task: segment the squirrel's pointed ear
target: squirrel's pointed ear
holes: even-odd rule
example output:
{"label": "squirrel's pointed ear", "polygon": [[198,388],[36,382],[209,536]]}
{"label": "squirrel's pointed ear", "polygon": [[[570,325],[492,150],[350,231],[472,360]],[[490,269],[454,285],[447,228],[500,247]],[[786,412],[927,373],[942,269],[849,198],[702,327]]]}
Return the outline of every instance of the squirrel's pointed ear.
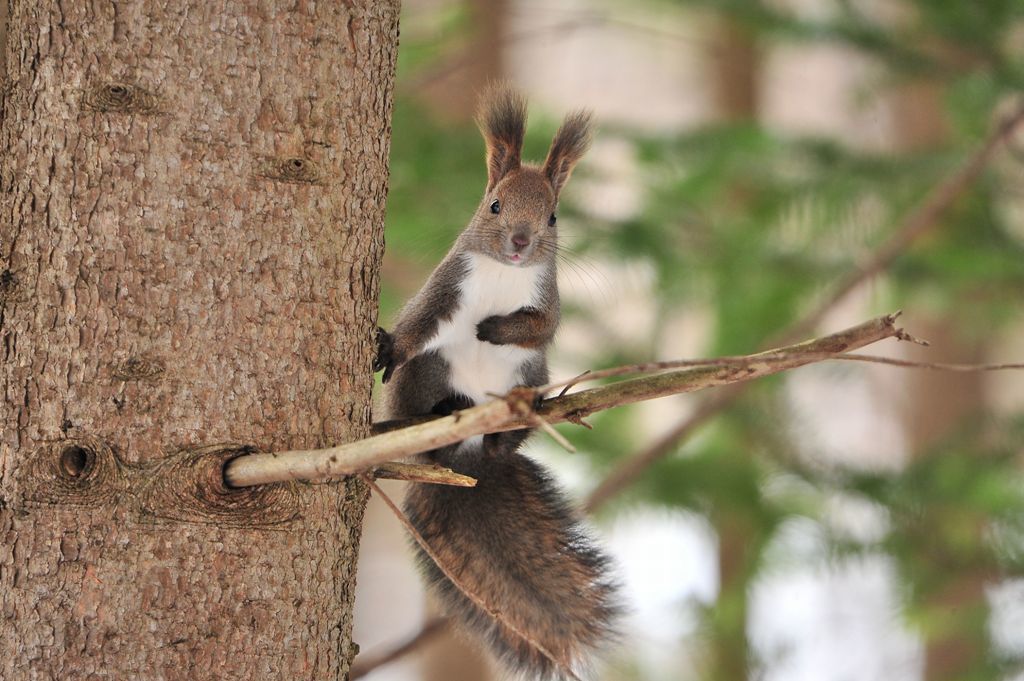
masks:
{"label": "squirrel's pointed ear", "polygon": [[522,150],[527,116],[526,100],[507,84],[498,83],[489,86],[480,97],[476,121],[486,142],[488,173],[488,181],[487,190],[489,191],[509,172],[520,167]]}
{"label": "squirrel's pointed ear", "polygon": [[589,147],[592,139],[591,112],[584,110],[579,110],[568,115],[556,133],[543,168],[544,174],[548,177],[557,196],[569,177],[573,168]]}

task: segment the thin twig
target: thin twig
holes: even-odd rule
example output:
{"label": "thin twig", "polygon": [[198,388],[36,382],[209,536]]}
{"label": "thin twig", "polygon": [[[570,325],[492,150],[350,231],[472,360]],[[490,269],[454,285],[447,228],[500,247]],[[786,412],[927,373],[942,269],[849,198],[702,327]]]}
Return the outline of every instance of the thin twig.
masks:
{"label": "thin twig", "polygon": [[931,362],[924,362],[852,353],[848,353],[830,358],[836,360],[856,361],[882,364],[906,368],[927,369],[954,372],[986,372],[1010,370],[1024,370],[1024,363],[1008,363],[994,364],[990,363],[974,364]]}
{"label": "thin twig", "polygon": [[553,427],[549,422],[539,416],[534,415],[531,422],[542,430],[554,440],[558,444],[570,453],[576,453],[577,450],[573,444]]}
{"label": "thin twig", "polygon": [[[598,370],[589,370],[565,381],[552,383],[536,389],[542,394],[563,386],[563,390],[559,393],[559,397],[564,396],[570,388],[580,383],[607,378],[639,374],[649,374],[674,369],[694,367],[727,366],[743,366],[755,361],[773,360],[780,359],[787,353],[783,350],[773,354],[769,351],[755,355],[741,355],[647,362]],[[903,330],[898,339],[924,346],[930,345],[927,341],[912,336]],[[812,358],[824,360],[838,358],[834,353],[826,352]],[[871,355],[847,355],[847,357],[855,357],[864,361],[871,361]],[[921,368],[944,368],[939,365],[926,365],[921,362]],[[1005,365],[1004,368],[1018,368],[1014,365]],[[967,371],[973,365],[962,365]]]}
{"label": "thin twig", "polygon": [[573,420],[616,406],[750,380],[790,369],[860,348],[885,338],[907,338],[906,333],[895,325],[896,315],[886,315],[831,335],[744,358],[740,362],[714,366],[701,366],[627,380],[546,400],[535,411],[532,406],[536,392],[526,388],[513,389],[504,399],[491,401],[438,419],[327,449],[253,454],[235,458],[225,468],[225,480],[230,486],[239,487],[288,480],[316,480],[355,474],[384,462],[409,456],[459,442],[473,436],[529,427],[537,415],[549,423]]}
{"label": "thin twig", "polygon": [[465,487],[474,487],[478,481],[474,478],[455,472],[448,468],[442,466],[430,464],[418,464],[399,462],[385,462],[374,467],[371,472],[375,479],[391,479],[422,483],[447,485]]}
{"label": "thin twig", "polygon": [[488,614],[492,618],[517,636],[549,660],[552,664],[561,669],[568,678],[581,681],[568,665],[559,660],[542,644],[534,638],[506,619],[502,613],[487,603],[478,595],[463,584],[433,550],[427,542],[393,501],[369,476],[363,475],[363,479],[390,509],[411,536],[449,581],[453,585],[477,607]]}
{"label": "thin twig", "polygon": [[[750,356],[725,356],[716,358],[701,358],[686,360],[672,360],[628,365],[590,372],[584,377],[577,377],[565,382],[574,385],[587,381],[615,377],[658,372],[686,367],[733,366],[742,366],[750,362]],[[807,358],[823,361],[842,360],[884,364],[908,368],[927,369],[956,372],[982,372],[1024,369],[1024,363],[980,364],[971,364],[911,361],[881,356],[849,353],[838,355],[823,353],[812,355],[808,353]],[[538,390],[543,391],[561,387],[564,383],[555,383]],[[768,359],[781,359],[781,354],[764,356]]]}
{"label": "thin twig", "polygon": [[[580,374],[562,383],[563,388],[558,395],[560,397],[566,394],[570,389],[590,375],[593,371],[588,369]],[[552,384],[540,389],[540,392],[545,393],[559,385],[557,384]]]}
{"label": "thin twig", "polygon": [[[696,410],[646,447],[617,466],[592,490],[583,503],[584,511],[591,514],[638,477],[646,469],[678,448],[679,443],[733,402],[746,387],[742,382],[724,388],[698,406]],[[900,367],[962,372],[981,371],[1024,370],[1024,363],[990,364],[962,364],[919,362],[869,355],[848,353],[825,358],[829,360],[840,360],[876,363]]]}
{"label": "thin twig", "polygon": [[487,393],[490,397],[507,400],[517,415],[524,417],[532,426],[540,428],[558,444],[571,453],[576,453],[576,449],[569,440],[562,435],[546,420],[536,413],[534,404],[544,392],[540,390],[531,390],[525,395],[521,394],[526,391],[513,392],[504,396]]}
{"label": "thin twig", "polygon": [[586,513],[592,513],[636,479],[651,465],[675,450],[680,442],[734,401],[743,389],[743,384],[733,384],[715,393],[708,399],[698,404],[695,411],[650,445],[628,457],[614,467],[590,493],[582,504]]}
{"label": "thin twig", "polygon": [[831,335],[744,357],[741,361],[720,365],[701,366],[631,379],[570,394],[544,402],[537,413],[553,422],[565,419],[566,414],[584,416],[612,407],[711,387],[743,382],[823,360],[864,346],[885,338],[912,339],[903,330],[895,326],[896,314],[879,317]]}
{"label": "thin twig", "polygon": [[354,681],[370,673],[379,667],[386,665],[402,657],[425,644],[447,630],[448,621],[445,617],[435,616],[422,625],[419,631],[404,642],[380,654],[364,657],[361,653],[352,666],[348,677],[350,681]]}

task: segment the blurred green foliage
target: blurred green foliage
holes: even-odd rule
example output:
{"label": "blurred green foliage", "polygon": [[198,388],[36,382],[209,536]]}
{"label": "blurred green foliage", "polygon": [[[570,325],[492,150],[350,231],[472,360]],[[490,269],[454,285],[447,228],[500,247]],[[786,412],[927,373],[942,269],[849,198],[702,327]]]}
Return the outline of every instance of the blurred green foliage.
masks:
{"label": "blurred green foliage", "polygon": [[[921,79],[941,84],[947,133],[940,143],[924,150],[869,152],[835,140],[782,134],[751,121],[712,125],[665,136],[605,125],[601,133],[630,141],[645,179],[643,209],[621,221],[602,219],[566,195],[562,209],[588,229],[572,231],[570,257],[586,270],[603,261],[639,263],[654,270],[654,305],[660,313],[702,309],[712,323],[707,355],[749,353],[800,317],[842,274],[850,271],[900,226],[900,218],[967,157],[991,128],[1004,101],[1019,97],[1024,86],[1023,3],[1018,0],[896,2],[899,21],[871,16],[851,0],[835,0],[812,19],[781,8],[781,3],[744,0],[651,0],[715,12],[745,26],[759,48],[804,43],[839,44],[870,58],[881,74],[876,87],[890,93]],[[958,637],[975,645],[971,665],[959,678],[997,679],[1024,660],[990,648],[984,599],[952,622],[944,613],[944,597],[958,580],[992,582],[1022,573],[1024,557],[1024,482],[1020,469],[1022,421],[991,419],[983,406],[950,429],[951,435],[896,473],[867,473],[827,464],[799,440],[800,429],[779,427],[791,418],[777,379],[755,387],[741,403],[653,468],[618,501],[696,510],[746,547],[734,580],[724,579],[719,600],[707,613],[709,647],[724,642],[747,669],[759,665],[744,645],[746,596],[780,527],[792,518],[806,518],[825,528],[837,561],[853,552],[884,553],[899,567],[909,617],[935,646]],[[472,123],[441,122],[418,98],[416,87],[471,27],[465,12],[453,11],[437,20],[441,29],[427,37],[403,38],[393,127],[391,181],[386,232],[390,260],[418,285],[443,255],[479,201],[485,180],[482,143]],[[941,313],[970,342],[991,334],[1024,313],[1024,229],[1004,206],[1023,190],[1008,173],[992,167],[931,236],[899,257],[874,295],[875,313],[917,306]],[[594,415],[595,431],[572,429],[571,437],[599,474],[647,440],[630,408]],[[888,520],[880,542],[859,543],[832,532],[823,507],[834,495],[846,495],[883,509]],[[594,338],[593,367],[648,360],[655,343],[639,348]],[[541,158],[557,123],[534,111],[525,157]],[[408,281],[396,286],[385,278],[381,318],[387,322],[410,292]],[[599,326],[602,310],[570,305],[565,315]],[[707,678],[728,678],[729,664],[711,662]]]}

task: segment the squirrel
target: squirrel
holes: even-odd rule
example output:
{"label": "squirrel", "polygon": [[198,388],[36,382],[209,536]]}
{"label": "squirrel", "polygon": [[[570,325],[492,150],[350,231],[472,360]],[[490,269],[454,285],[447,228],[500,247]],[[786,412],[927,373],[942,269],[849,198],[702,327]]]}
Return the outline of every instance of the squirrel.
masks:
{"label": "squirrel", "polygon": [[[453,413],[520,386],[539,387],[548,381],[546,350],[560,319],[556,271],[557,235],[556,210],[559,194],[591,141],[591,114],[583,109],[567,115],[541,167],[520,162],[527,116],[526,99],[505,84],[490,86],[481,96],[476,120],[486,144],[487,183],[484,196],[472,219],[420,291],[403,308],[391,333],[379,329],[376,371],[382,370],[388,418]],[[518,451],[530,432],[522,430],[476,437],[426,453],[424,459],[478,479],[473,489],[426,484],[411,486],[403,506],[413,526],[456,579],[501,618],[478,607],[442,573],[422,548],[415,546],[425,579],[455,621],[490,644],[497,658],[512,670],[537,679],[560,679],[584,667],[591,653],[615,635],[614,624],[620,609],[607,555],[593,543],[575,510],[542,466]]]}

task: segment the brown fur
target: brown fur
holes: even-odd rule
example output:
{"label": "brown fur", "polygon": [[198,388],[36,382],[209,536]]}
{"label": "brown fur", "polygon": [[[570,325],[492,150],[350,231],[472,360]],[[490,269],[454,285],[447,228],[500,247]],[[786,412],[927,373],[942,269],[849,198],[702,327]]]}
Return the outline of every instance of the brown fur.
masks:
{"label": "brown fur", "polygon": [[504,84],[498,83],[489,86],[481,96],[476,118],[487,148],[488,179],[488,192],[509,172],[519,167],[527,117],[526,100],[518,93]]}
{"label": "brown fur", "polygon": [[554,137],[550,150],[543,166],[543,171],[550,181],[557,196],[561,189],[568,180],[575,165],[584,154],[590,146],[592,137],[591,128],[591,115],[589,111],[579,110],[567,116]]}
{"label": "brown fur", "polygon": [[[449,446],[430,453],[426,458],[477,478],[477,488],[456,489],[438,485],[412,485],[404,504],[411,521],[456,579],[515,627],[526,632],[557,658],[553,662],[491,615],[476,607],[418,547],[419,561],[428,581],[457,621],[490,643],[492,650],[512,668],[538,679],[561,678],[565,669],[577,670],[587,657],[611,636],[618,605],[605,554],[593,545],[579,519],[543,468],[517,451],[529,430],[485,436],[481,446]],[[473,405],[470,400],[449,388],[450,366],[440,352],[422,352],[441,322],[452,318],[459,308],[467,253],[480,253],[502,262],[517,254],[521,266],[542,266],[543,274],[533,306],[478,321],[475,336],[483,342],[542,349],[552,341],[560,317],[556,272],[557,226],[549,223],[560,191],[589,143],[589,114],[569,115],[556,135],[544,166],[524,165],[520,158],[526,119],[525,100],[506,86],[494,86],[484,94],[478,121],[487,145],[488,188],[470,223],[422,289],[401,312],[392,335],[381,331],[377,367],[385,370],[387,404],[390,418],[452,411]],[[545,354],[539,353],[519,368],[525,385],[536,387],[549,381]],[[491,212],[493,201],[499,201],[500,212]],[[529,244],[516,249],[514,238]]]}
{"label": "brown fur", "polygon": [[513,344],[527,348],[541,347],[548,344],[554,336],[558,321],[558,315],[549,309],[524,308],[508,315],[488,317],[479,323],[477,331],[477,339],[501,345]]}
{"label": "brown fur", "polygon": [[378,345],[378,355],[374,367],[375,371],[384,369],[383,383],[387,383],[396,369],[415,357],[435,333],[440,323],[450,319],[456,310],[459,300],[458,282],[465,276],[465,265],[450,253],[434,271],[427,282],[414,298],[407,303],[392,334],[388,334],[382,330]]}
{"label": "brown fur", "polygon": [[[525,265],[551,261],[552,268],[557,244],[557,227],[548,226],[549,218],[556,211],[557,200],[549,180],[536,166],[524,165],[509,173],[485,194],[470,223],[459,238],[466,250],[490,255],[499,259],[510,252],[510,239],[514,234],[527,235],[534,245],[526,254]],[[495,199],[499,201],[502,211],[498,214],[491,213],[490,206]]]}

